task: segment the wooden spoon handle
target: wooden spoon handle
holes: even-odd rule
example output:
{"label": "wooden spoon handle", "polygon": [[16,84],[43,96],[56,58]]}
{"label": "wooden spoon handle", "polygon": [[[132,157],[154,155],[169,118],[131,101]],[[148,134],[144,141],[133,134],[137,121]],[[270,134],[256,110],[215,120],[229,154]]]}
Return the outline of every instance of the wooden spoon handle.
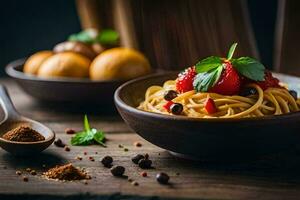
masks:
{"label": "wooden spoon handle", "polygon": [[7,91],[6,87],[0,84],[0,103],[5,113],[5,120],[16,120],[20,118],[20,115],[16,110]]}

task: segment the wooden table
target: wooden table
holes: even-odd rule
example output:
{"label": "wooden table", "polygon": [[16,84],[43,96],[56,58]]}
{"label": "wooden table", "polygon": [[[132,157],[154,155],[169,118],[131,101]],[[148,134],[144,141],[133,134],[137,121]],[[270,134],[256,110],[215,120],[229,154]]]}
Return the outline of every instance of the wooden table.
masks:
{"label": "wooden table", "polygon": [[[188,199],[192,198],[203,199],[300,199],[300,151],[296,150],[287,154],[275,155],[271,157],[245,163],[235,163],[225,164],[185,161],[173,157],[163,150],[147,142],[131,131],[117,114],[110,112],[95,114],[88,112],[92,126],[107,132],[107,149],[97,145],[82,147],[71,147],[71,151],[67,152],[53,145],[37,157],[14,157],[0,149],[0,199],[78,199],[153,199],[170,199],[177,198]],[[80,107],[67,109],[68,105],[58,108],[50,104],[41,104],[35,101],[20,90],[14,82],[3,78],[0,82],[6,85],[17,109],[23,115],[45,123],[56,132],[57,138],[61,138],[64,142],[69,143],[71,136],[64,133],[65,128],[72,128],[78,130],[82,130],[82,121],[85,111]],[[92,177],[86,186],[83,182],[62,182],[46,180],[40,176],[43,171],[43,163],[48,167],[69,162],[80,167],[84,167]],[[126,166],[126,175],[138,182],[140,186],[133,186],[125,179],[113,177],[108,169],[103,167],[99,161],[104,155],[111,155],[114,159],[114,164]],[[139,153],[149,153],[155,169],[146,170],[149,177],[140,177],[141,170],[131,162],[131,157]],[[161,185],[156,182],[155,175],[161,171],[169,173],[171,185]],[[24,171],[29,167],[38,171],[38,175],[34,176],[23,173],[30,178],[28,182],[24,182],[21,176],[16,175],[16,170]],[[136,147],[132,144],[136,141],[141,141],[143,147]],[[118,147],[119,143],[130,150],[127,152]],[[76,155],[83,156],[83,161],[75,160]],[[88,156],[94,156],[95,162],[89,161]],[[94,110],[102,110],[102,107],[95,107]],[[86,151],[87,155],[82,154]]]}

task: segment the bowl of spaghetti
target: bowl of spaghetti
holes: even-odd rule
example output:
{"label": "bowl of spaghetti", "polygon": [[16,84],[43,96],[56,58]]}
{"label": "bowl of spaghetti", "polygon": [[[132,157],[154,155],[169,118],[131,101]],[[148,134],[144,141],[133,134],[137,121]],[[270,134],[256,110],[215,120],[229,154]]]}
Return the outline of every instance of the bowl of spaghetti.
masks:
{"label": "bowl of spaghetti", "polygon": [[287,151],[299,144],[300,138],[298,132],[300,121],[300,103],[296,91],[288,89],[290,85],[294,87],[300,85],[300,79],[293,77],[277,74],[281,81],[254,59],[244,57],[233,60],[229,53],[227,58],[210,57],[203,60],[181,72],[166,72],[143,77],[125,83],[116,90],[114,98],[117,109],[127,124],[136,132],[150,142],[179,156],[204,160],[222,161],[248,159],[272,154]]}

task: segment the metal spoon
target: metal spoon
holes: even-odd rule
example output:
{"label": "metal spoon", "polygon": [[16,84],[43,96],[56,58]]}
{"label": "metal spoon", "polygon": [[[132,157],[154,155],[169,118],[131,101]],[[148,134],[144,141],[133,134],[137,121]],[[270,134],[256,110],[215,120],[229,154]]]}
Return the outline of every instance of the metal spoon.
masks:
{"label": "metal spoon", "polygon": [[[0,85],[0,103],[4,111],[5,115],[4,120],[0,122],[0,146],[5,150],[15,155],[30,155],[38,153],[44,150],[51,145],[55,138],[55,133],[49,128],[41,123],[25,117],[21,116],[16,110],[10,98],[6,89],[3,85]],[[1,136],[8,131],[21,125],[25,125],[30,127],[38,132],[44,136],[46,140],[34,142],[19,142],[6,140]]]}

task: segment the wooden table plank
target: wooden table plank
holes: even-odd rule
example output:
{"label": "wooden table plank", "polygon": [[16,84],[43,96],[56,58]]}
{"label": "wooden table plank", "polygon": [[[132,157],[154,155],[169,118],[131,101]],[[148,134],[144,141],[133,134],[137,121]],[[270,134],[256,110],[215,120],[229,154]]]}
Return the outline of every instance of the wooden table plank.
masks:
{"label": "wooden table plank", "polygon": [[[0,199],[47,199],[68,197],[72,199],[86,199],[105,198],[116,199],[127,198],[138,199],[142,198],[149,199],[155,196],[159,199],[181,198],[190,199],[299,199],[300,193],[300,151],[293,152],[259,160],[242,163],[230,163],[224,164],[187,161],[172,157],[169,153],[149,143],[131,131],[117,115],[108,113],[104,114],[89,114],[92,125],[107,132],[107,148],[95,145],[84,147],[71,147],[71,151],[67,152],[53,145],[37,157],[14,157],[0,149]],[[44,122],[57,133],[57,137],[61,138],[64,142],[69,143],[71,136],[64,133],[64,129],[70,127],[80,131],[82,127],[82,119],[84,112],[68,112],[38,104],[20,90],[13,82],[6,80],[1,81],[7,86],[17,109],[26,116]],[[46,180],[39,175],[46,170],[41,167],[44,163],[49,167],[71,161],[74,165],[85,168],[93,178],[85,185],[81,182],[60,182]],[[107,169],[103,167],[99,161],[104,155],[111,155],[114,159],[114,164],[126,166],[126,175],[139,182],[140,186],[133,186],[125,179],[113,177]],[[145,178],[140,176],[141,170],[129,160],[138,153],[149,153],[155,169],[146,170],[150,176]],[[27,167],[37,170],[38,176],[28,175],[30,182],[23,182],[21,178],[15,174],[16,169],[24,171]],[[167,172],[171,177],[171,185],[164,186],[157,183],[155,179],[155,174],[162,171]],[[136,141],[141,141],[143,146],[139,148],[132,145]],[[120,143],[130,150],[126,153],[123,148],[118,148]],[[84,160],[80,161],[74,158],[78,155],[83,156]],[[88,156],[93,156],[97,161],[93,162],[88,160]],[[89,152],[85,157],[83,151]]]}

